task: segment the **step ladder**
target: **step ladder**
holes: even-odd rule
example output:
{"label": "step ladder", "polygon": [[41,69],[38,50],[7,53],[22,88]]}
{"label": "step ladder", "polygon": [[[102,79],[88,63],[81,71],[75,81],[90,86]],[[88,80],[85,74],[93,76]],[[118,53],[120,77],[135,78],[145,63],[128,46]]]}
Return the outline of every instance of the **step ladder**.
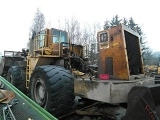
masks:
{"label": "step ladder", "polygon": [[31,73],[30,60],[29,56],[28,58],[27,56],[27,60],[26,73],[26,88],[29,89],[29,85]]}

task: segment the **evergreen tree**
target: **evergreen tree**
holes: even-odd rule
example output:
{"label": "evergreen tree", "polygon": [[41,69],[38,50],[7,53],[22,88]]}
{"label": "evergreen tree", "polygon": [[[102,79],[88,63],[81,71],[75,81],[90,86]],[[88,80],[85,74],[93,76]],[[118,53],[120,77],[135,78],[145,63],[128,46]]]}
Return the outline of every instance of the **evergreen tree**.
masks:
{"label": "evergreen tree", "polygon": [[104,22],[104,27],[102,28],[106,29],[119,25],[121,23],[122,19],[121,18],[120,20],[118,15],[115,15],[111,20],[110,22],[108,19]]}
{"label": "evergreen tree", "polygon": [[147,42],[144,40],[145,35],[144,34],[142,31],[141,27],[137,25],[132,17],[128,20],[126,18],[120,19],[118,15],[114,16],[111,20],[110,22],[108,19],[107,19],[104,24],[104,29],[107,29],[118,25],[122,22],[123,24],[128,26],[132,29],[136,31],[138,32],[136,33],[138,33],[140,37],[139,36],[141,48],[143,59],[144,57],[144,62],[147,58],[147,55],[149,58],[150,54],[150,50],[146,45]]}
{"label": "evergreen tree", "polygon": [[128,25],[128,20],[125,18],[123,18],[123,23],[124,25]]}
{"label": "evergreen tree", "polygon": [[105,30],[109,28],[110,28],[110,22],[107,20],[106,20],[103,27],[104,29]]}
{"label": "evergreen tree", "polygon": [[132,17],[129,19],[128,26],[129,26],[133,29],[135,29],[137,27],[137,23],[136,25]]}
{"label": "evergreen tree", "polygon": [[112,18],[110,23],[111,27],[113,27],[119,25],[121,23],[122,19],[119,19],[119,16],[117,15]]}

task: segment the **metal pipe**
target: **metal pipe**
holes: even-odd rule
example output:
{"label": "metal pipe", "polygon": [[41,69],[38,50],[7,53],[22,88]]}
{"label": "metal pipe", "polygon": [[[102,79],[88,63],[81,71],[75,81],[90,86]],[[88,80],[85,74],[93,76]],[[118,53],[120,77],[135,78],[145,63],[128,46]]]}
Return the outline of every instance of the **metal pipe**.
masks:
{"label": "metal pipe", "polygon": [[5,109],[3,106],[3,120],[6,120]]}
{"label": "metal pipe", "polygon": [[7,103],[8,110],[9,110],[11,115],[13,119],[14,120],[16,120],[14,115],[9,105]]}

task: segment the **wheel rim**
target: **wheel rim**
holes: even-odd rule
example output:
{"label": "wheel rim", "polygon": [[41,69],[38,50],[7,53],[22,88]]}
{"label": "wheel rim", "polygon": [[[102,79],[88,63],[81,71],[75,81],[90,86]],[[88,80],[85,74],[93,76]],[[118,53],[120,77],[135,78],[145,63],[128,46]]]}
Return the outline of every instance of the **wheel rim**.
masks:
{"label": "wheel rim", "polygon": [[48,95],[44,81],[40,78],[36,78],[38,79],[36,81],[33,89],[35,90],[33,90],[34,92],[33,91],[34,97],[37,103],[41,106],[45,108],[46,106],[47,101],[48,97]]}

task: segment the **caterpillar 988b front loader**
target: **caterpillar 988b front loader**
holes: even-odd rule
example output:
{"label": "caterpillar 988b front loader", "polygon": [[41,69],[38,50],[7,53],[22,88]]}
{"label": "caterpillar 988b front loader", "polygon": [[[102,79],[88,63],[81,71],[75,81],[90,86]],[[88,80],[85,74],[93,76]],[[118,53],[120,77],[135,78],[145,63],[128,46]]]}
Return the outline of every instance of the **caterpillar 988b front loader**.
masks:
{"label": "caterpillar 988b front loader", "polygon": [[5,51],[2,60],[0,74],[6,78],[10,82],[20,90],[27,95],[42,107],[44,108],[57,117],[65,114],[71,110],[74,103],[74,81],[72,71],[73,68],[84,73],[85,69],[84,62],[87,60],[83,56],[83,47],[80,45],[70,44],[68,40],[68,35],[66,31],[64,31],[52,28],[53,29],[46,29],[41,32],[37,34],[34,31],[30,41],[30,45],[29,50],[22,50],[22,52],[9,51]]}
{"label": "caterpillar 988b front loader", "polygon": [[[38,34],[33,33],[32,38],[30,41],[30,46],[29,51],[24,50],[19,54],[15,52],[5,51],[1,65],[0,75],[7,76],[7,80],[10,82],[26,94],[37,103],[54,115],[62,119],[69,119],[74,117],[74,119],[84,119],[88,117],[102,119],[107,116],[113,119],[121,119],[122,117],[127,120],[158,119],[159,115],[159,105],[160,100],[159,95],[160,91],[160,87],[154,83],[154,79],[145,76],[143,68],[143,62],[139,40],[139,35],[135,31],[124,25],[121,24],[110,29],[98,32],[97,36],[98,58],[98,66],[89,64],[88,59],[85,55],[88,53],[86,47],[79,45],[71,44],[68,38],[67,32],[53,28],[44,30]],[[85,102],[89,106],[85,106],[86,104],[78,104],[79,100]],[[65,114],[74,109],[75,111],[67,115]],[[76,99],[78,95],[82,99]],[[83,76],[83,80],[81,77],[73,77],[76,76]],[[10,56],[5,55],[9,52]],[[82,105],[85,108],[78,107]],[[75,113],[77,114],[75,118]]]}

